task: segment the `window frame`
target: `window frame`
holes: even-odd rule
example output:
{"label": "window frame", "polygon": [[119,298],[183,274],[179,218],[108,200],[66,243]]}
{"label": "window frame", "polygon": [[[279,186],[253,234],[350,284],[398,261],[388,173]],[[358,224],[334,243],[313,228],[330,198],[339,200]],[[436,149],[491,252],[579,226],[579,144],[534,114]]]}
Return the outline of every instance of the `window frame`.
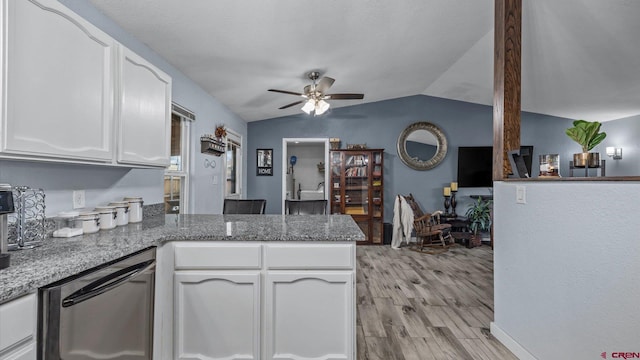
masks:
{"label": "window frame", "polygon": [[[191,146],[191,122],[195,120],[195,115],[187,110],[174,103],[172,107],[172,115],[177,115],[181,121],[180,127],[181,137],[181,170],[172,170],[166,168],[163,175],[163,187],[166,177],[176,178],[176,177],[181,179],[180,190],[180,201],[179,205],[180,209],[179,213],[184,214],[189,213],[190,205],[190,180],[189,171],[191,163],[191,156],[190,152]],[[191,116],[187,116],[179,111],[176,111],[176,107],[180,110],[189,112]]]}
{"label": "window frame", "polygon": [[[231,129],[226,129],[227,134],[225,139],[227,144],[225,149],[224,160],[224,184],[222,187],[223,199],[239,199],[243,198],[243,178],[244,174],[243,170],[244,162],[243,152],[242,135]],[[237,192],[233,194],[227,194],[227,155],[228,147],[232,142],[237,144],[236,159],[236,188]]]}

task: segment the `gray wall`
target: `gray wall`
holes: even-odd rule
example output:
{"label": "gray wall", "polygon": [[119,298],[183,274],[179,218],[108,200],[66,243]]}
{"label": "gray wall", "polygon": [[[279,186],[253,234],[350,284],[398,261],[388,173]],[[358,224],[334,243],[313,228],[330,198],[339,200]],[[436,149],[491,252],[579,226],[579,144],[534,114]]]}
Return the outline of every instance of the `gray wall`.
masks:
{"label": "gray wall", "polygon": [[[60,2],[113,37],[117,40],[169,74],[173,80],[172,93],[174,101],[196,113],[197,121],[192,127],[191,151],[192,161],[190,170],[191,178],[191,207],[189,211],[195,213],[221,213],[222,206],[224,175],[222,158],[217,158],[199,153],[199,136],[205,133],[212,133],[217,124],[224,124],[242,135],[246,147],[246,123],[209,95],[195,83],[138,40],[129,34],[85,0],[60,0]],[[86,205],[90,207],[126,196],[143,196],[146,204],[159,203],[163,202],[163,170],[130,169],[101,166],[56,164],[32,162],[0,161],[0,182],[43,188],[47,195],[47,215],[53,215],[60,211],[70,209],[72,202],[72,190],[86,189]],[[216,159],[217,165],[215,169],[204,168],[204,160]],[[217,185],[213,185],[213,175],[218,175],[221,179]]]}
{"label": "gray wall", "polygon": [[[520,359],[596,359],[604,351],[639,351],[623,349],[638,349],[640,328],[638,265],[640,254],[637,235],[640,231],[637,215],[640,211],[640,181],[575,182],[524,182],[495,182],[494,220],[499,226],[494,226],[494,299],[495,315],[490,331]],[[526,204],[515,203],[517,186],[526,190]]]}
{"label": "gray wall", "polygon": [[[492,121],[493,107],[420,95],[366,104],[332,109],[324,116],[314,117],[303,114],[248,123],[248,152],[254,155],[256,148],[274,148],[274,177],[258,177],[254,175],[256,163],[251,156],[248,160],[248,197],[267,198],[267,213],[278,213],[281,194],[282,154],[282,138],[295,137],[340,137],[343,149],[347,143],[366,143],[369,148],[385,148],[385,154],[385,221],[390,222],[392,218],[393,200],[396,195],[413,193],[424,210],[431,211],[443,208],[442,188],[457,178],[457,146],[491,146],[493,142]],[[565,135],[564,130],[571,126],[572,120],[538,114],[522,113],[521,144],[534,146],[532,172],[536,177],[539,169],[538,154],[560,153],[561,169],[561,176],[569,176],[569,161],[573,153],[580,151],[580,147]],[[407,126],[417,121],[427,121],[439,126],[447,137],[449,150],[443,162],[434,169],[427,171],[416,171],[409,168],[397,158],[396,141],[401,131]],[[490,188],[461,188],[457,196],[459,203],[457,214],[463,214],[470,201],[469,194],[490,194]],[[601,151],[604,159],[604,146],[611,146],[611,141],[627,131],[624,125],[614,126],[615,121],[603,124],[602,130],[609,132],[609,137],[593,151]],[[628,153],[625,146],[624,159],[617,164],[631,163],[631,149]],[[639,174],[637,169],[629,169],[626,175]],[[633,130],[635,134],[640,134],[640,129],[637,125]]]}

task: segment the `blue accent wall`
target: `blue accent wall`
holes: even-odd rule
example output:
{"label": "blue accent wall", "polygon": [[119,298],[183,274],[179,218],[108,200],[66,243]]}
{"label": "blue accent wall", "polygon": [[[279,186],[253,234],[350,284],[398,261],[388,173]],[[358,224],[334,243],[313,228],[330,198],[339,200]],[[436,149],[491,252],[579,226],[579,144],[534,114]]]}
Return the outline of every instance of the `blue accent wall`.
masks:
{"label": "blue accent wall", "polygon": [[[385,221],[391,221],[393,213],[393,200],[396,195],[413,193],[425,211],[432,211],[443,207],[442,187],[456,180],[457,164],[456,146],[469,145],[492,145],[492,107],[419,95],[366,104],[332,109],[323,116],[313,117],[303,113],[292,116],[248,123],[248,151],[251,155],[258,148],[274,148],[274,159],[282,158],[282,138],[327,137],[337,137],[341,139],[342,148],[351,143],[357,144],[366,143],[368,148],[384,148]],[[448,140],[449,151],[443,162],[432,170],[424,171],[416,171],[403,164],[397,156],[396,141],[402,130],[409,125],[419,121],[431,122],[441,128]],[[282,164],[276,159],[274,166],[274,177],[259,177],[252,174],[251,170],[247,179],[248,197],[267,198],[267,213],[280,213]],[[489,188],[461,189],[460,194],[489,194]],[[248,169],[256,168],[255,159],[248,158]]]}
{"label": "blue accent wall", "polygon": [[[493,108],[488,106],[420,95],[346,107],[332,108],[326,115],[315,117],[301,113],[296,115],[248,123],[248,154],[255,154],[256,148],[274,148],[274,176],[260,177],[254,175],[255,159],[248,157],[247,197],[267,199],[267,213],[280,213],[282,163],[282,138],[327,137],[339,137],[343,148],[349,143],[366,143],[369,148],[384,148],[385,221],[391,222],[393,215],[393,203],[395,195],[412,193],[426,212],[443,208],[442,188],[457,178],[457,146],[491,146],[493,142]],[[560,154],[562,176],[569,176],[569,161],[574,153],[581,151],[580,147],[565,135],[565,129],[571,127],[572,119],[523,112],[521,127],[521,145],[534,145],[532,168],[534,178],[539,172],[538,155],[552,153]],[[416,171],[403,164],[397,156],[396,141],[401,132],[406,126],[419,121],[431,122],[441,128],[448,140],[448,152],[443,162],[432,170]],[[610,133],[608,138],[593,151],[601,152],[602,158],[607,160],[607,175],[632,175],[640,173],[639,165],[626,168],[623,174],[613,165],[621,165],[633,155],[637,159],[637,144],[633,149],[630,139],[640,134],[637,118],[630,119],[604,123],[602,129]],[[491,188],[461,188],[457,195],[458,202],[457,213],[462,214],[471,201],[468,195],[478,194],[491,195]],[[614,138],[625,148],[624,159],[616,163],[606,158],[604,149]],[[634,122],[633,134],[624,135],[628,127],[626,123]]]}

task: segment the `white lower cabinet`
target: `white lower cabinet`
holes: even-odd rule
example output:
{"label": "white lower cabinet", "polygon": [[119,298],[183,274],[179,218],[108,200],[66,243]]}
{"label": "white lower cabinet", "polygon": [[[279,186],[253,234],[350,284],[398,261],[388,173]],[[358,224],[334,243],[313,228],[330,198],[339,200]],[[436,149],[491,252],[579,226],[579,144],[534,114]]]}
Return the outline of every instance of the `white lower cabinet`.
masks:
{"label": "white lower cabinet", "polygon": [[175,277],[175,322],[176,334],[175,343],[176,359],[260,359],[260,273],[256,271],[249,272],[191,271],[177,271]]}
{"label": "white lower cabinet", "polygon": [[313,243],[203,242],[175,243],[173,316],[174,342],[173,347],[174,359],[255,360],[301,360],[305,359],[332,360],[355,360],[355,245],[351,243]]}
{"label": "white lower cabinet", "polygon": [[345,271],[297,271],[277,272],[267,272],[265,286],[265,337],[266,359],[293,360],[313,359],[334,360],[353,359],[355,314],[354,313],[353,273]]}
{"label": "white lower cabinet", "polygon": [[37,308],[37,298],[35,294],[30,294],[1,305],[0,306],[0,360],[36,360],[36,342]]}
{"label": "white lower cabinet", "polygon": [[37,358],[36,351],[36,345],[34,341],[10,353],[5,356],[0,357],[1,360],[34,360]]}

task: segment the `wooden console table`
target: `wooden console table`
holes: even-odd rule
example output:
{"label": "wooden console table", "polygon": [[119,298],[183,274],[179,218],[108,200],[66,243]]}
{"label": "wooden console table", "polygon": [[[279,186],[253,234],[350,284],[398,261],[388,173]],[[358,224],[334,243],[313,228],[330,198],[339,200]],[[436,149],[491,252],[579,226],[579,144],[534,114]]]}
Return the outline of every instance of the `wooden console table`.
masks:
{"label": "wooden console table", "polygon": [[469,228],[469,222],[466,218],[462,217],[457,217],[455,218],[443,218],[443,222],[446,223],[451,224],[451,235],[454,240],[461,243],[465,246],[469,248],[471,243],[470,241],[472,233]]}

